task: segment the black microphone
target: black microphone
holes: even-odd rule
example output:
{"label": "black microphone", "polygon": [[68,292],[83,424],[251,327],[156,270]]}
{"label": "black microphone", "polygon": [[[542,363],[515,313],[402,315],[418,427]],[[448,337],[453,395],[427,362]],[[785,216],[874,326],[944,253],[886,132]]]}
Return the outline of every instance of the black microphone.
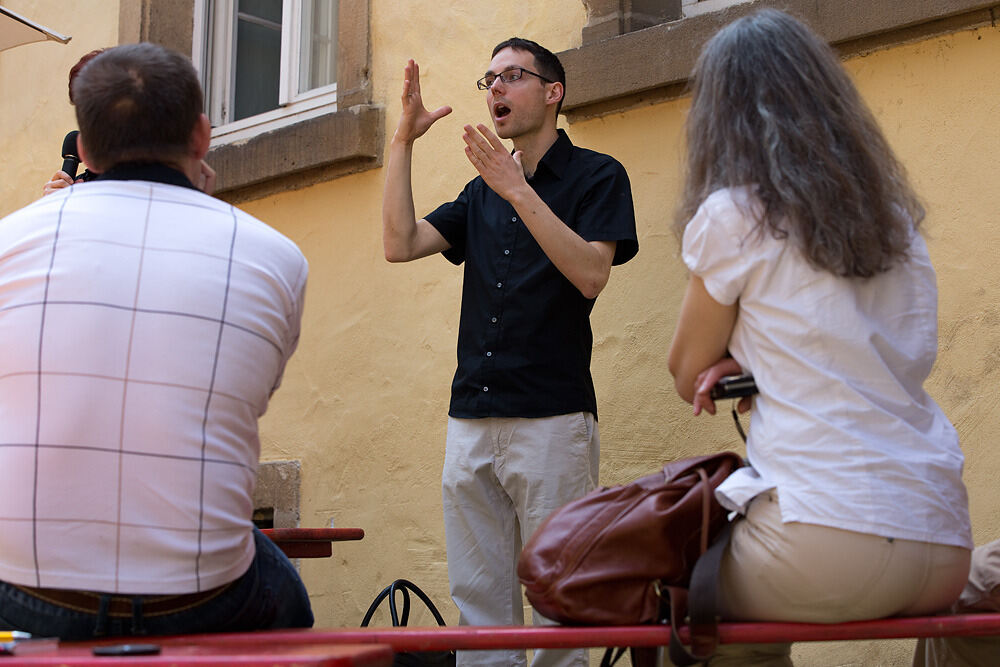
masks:
{"label": "black microphone", "polygon": [[66,172],[72,180],[76,179],[77,170],[81,160],[77,153],[77,138],[80,132],[75,130],[68,133],[65,137],[62,146],[62,159],[63,157],[62,171]]}

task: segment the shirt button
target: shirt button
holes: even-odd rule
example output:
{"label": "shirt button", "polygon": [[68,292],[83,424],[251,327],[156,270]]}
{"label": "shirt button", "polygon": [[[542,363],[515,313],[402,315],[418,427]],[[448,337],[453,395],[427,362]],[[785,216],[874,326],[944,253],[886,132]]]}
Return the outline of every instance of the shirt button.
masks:
{"label": "shirt button", "polygon": [[498,287],[496,288],[502,288],[502,282],[498,282],[496,286]]}
{"label": "shirt button", "polygon": [[489,390],[490,389],[486,386],[484,386],[483,389],[484,392],[488,392]]}
{"label": "shirt button", "polygon": [[504,255],[508,255],[510,254],[510,250],[509,249],[505,249],[504,251]]}
{"label": "shirt button", "polygon": [[493,351],[487,351],[486,354],[487,357],[491,357],[493,353],[491,352]]}
{"label": "shirt button", "polygon": [[511,218],[511,222],[517,222],[517,218],[516,216]]}
{"label": "shirt button", "polygon": [[497,321],[497,317],[492,317],[491,320],[492,323],[496,323]]}

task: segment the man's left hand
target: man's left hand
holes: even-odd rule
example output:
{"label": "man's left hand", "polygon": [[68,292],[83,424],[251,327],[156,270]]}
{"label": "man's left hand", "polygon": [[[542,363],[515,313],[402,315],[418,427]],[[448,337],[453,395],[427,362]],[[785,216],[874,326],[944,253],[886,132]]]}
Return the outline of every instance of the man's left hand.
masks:
{"label": "man's left hand", "polygon": [[198,189],[208,195],[213,195],[217,176],[215,170],[203,160],[200,161],[199,181],[196,185]]}
{"label": "man's left hand", "polygon": [[465,125],[463,138],[466,144],[465,152],[468,158],[490,188],[504,199],[510,202],[518,189],[527,185],[521,161],[521,151],[516,151],[512,156],[496,134],[481,123],[475,129],[470,125]]}

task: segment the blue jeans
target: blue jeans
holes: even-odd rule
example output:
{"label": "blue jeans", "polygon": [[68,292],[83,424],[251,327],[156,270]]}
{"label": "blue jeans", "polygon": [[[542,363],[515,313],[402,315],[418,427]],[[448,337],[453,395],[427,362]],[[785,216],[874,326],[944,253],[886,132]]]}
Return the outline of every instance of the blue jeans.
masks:
{"label": "blue jeans", "polygon": [[314,621],[307,592],[298,574],[284,553],[268,538],[254,528],[256,555],[247,572],[228,586],[223,592],[196,605],[173,613],[157,615],[142,615],[141,596],[118,595],[114,597],[133,598],[133,613],[127,618],[106,613],[88,613],[48,602],[27,593],[15,586],[0,581],[0,630],[19,630],[46,637],[58,637],[64,640],[86,640],[98,637],[225,632],[232,632],[312,626]]}

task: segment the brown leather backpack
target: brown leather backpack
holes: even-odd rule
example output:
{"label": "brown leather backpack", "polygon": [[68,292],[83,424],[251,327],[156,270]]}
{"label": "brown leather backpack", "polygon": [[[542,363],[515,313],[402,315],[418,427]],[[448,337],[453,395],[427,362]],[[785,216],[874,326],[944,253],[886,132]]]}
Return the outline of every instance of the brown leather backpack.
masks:
{"label": "brown leather backpack", "polygon": [[623,486],[601,488],[556,510],[537,529],[523,549],[517,571],[531,605],[545,617],[566,624],[603,625],[627,625],[654,622],[661,619],[661,591],[667,587],[687,588],[694,565],[726,523],[726,512],[714,498],[714,491],[743,461],[733,451],[670,462],[661,471]]}

